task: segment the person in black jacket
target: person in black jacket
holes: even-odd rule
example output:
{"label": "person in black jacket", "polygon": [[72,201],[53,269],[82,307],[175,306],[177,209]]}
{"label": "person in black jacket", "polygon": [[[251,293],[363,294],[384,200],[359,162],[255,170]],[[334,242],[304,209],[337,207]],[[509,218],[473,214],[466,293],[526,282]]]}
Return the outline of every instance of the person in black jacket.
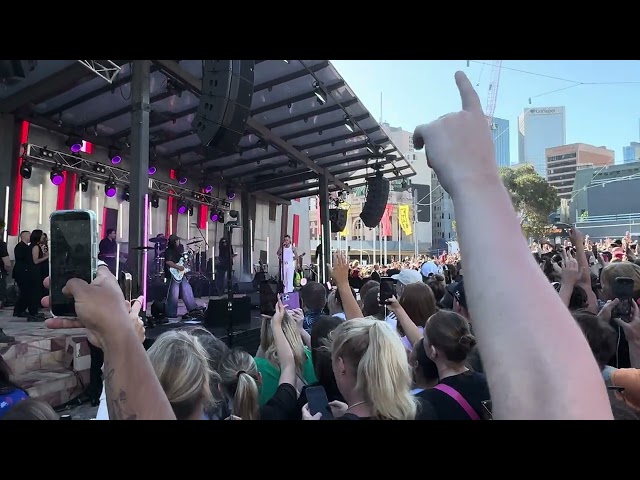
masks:
{"label": "person in black jacket", "polygon": [[[13,317],[28,317],[27,310],[30,306],[29,303],[28,290],[24,283],[28,281],[28,276],[31,253],[29,246],[30,231],[22,231],[20,234],[20,240],[14,249],[15,262],[13,272],[13,277],[19,288],[19,295],[14,308]],[[29,313],[33,315],[37,314],[37,310],[31,308]]]}

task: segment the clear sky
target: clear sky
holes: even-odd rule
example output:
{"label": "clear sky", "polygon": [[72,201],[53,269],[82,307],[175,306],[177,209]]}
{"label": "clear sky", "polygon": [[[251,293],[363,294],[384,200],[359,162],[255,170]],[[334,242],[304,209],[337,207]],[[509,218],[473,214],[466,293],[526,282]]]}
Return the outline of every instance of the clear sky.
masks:
{"label": "clear sky", "polygon": [[[567,143],[585,143],[609,148],[615,151],[616,163],[622,163],[622,147],[633,141],[640,141],[640,61],[632,60],[619,61],[533,60],[503,60],[495,116],[510,121],[511,163],[517,162],[518,153],[517,136],[517,117],[525,108],[566,106]],[[376,119],[380,120],[381,106],[380,95],[382,91],[382,120],[411,132],[417,124],[428,122],[450,112],[460,110],[460,101],[453,77],[456,70],[464,70],[476,88],[484,107],[487,99],[492,60],[471,61],[469,68],[466,60],[332,60],[333,64]],[[562,79],[585,83],[606,83],[591,85],[580,85],[553,93],[546,93],[576,84]]]}

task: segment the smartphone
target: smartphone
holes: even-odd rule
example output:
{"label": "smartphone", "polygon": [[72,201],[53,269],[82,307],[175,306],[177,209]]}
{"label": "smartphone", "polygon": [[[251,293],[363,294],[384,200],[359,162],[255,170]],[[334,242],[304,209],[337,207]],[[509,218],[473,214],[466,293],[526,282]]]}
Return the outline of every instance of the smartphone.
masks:
{"label": "smartphone", "polygon": [[90,284],[95,277],[97,266],[98,240],[96,215],[93,211],[85,210],[67,210],[53,212],[50,217],[50,270],[49,274],[50,290],[50,308],[53,316],[76,317],[75,307],[73,299],[61,292],[70,278],[78,278]]}
{"label": "smartphone", "polygon": [[305,391],[309,408],[310,414],[313,415],[320,412],[323,420],[333,419],[333,415],[329,403],[324,387],[320,386],[314,386],[312,387],[308,387]]}
{"label": "smartphone", "polygon": [[275,313],[275,307],[277,302],[278,288],[278,284],[275,282],[265,281],[260,282],[259,294],[260,298],[260,311],[261,315],[272,317]]}
{"label": "smartphone", "polygon": [[132,275],[127,272],[120,272],[119,275],[120,276],[119,280],[119,284],[122,291],[126,300],[131,304],[132,298]]}
{"label": "smartphone", "polygon": [[[299,292],[292,292],[286,293],[281,295],[282,302],[285,307],[289,310],[294,310],[300,308],[300,303]],[[275,310],[275,304],[274,307]]]}
{"label": "smartphone", "polygon": [[382,277],[380,281],[380,285],[379,302],[380,305],[387,305],[390,298],[395,295],[395,284],[394,280],[390,277]]}
{"label": "smartphone", "polygon": [[619,318],[626,322],[630,322],[632,315],[632,307],[631,303],[633,300],[634,279],[627,277],[616,277],[614,281],[613,290],[614,297],[618,299],[619,301],[612,314],[612,318]]}

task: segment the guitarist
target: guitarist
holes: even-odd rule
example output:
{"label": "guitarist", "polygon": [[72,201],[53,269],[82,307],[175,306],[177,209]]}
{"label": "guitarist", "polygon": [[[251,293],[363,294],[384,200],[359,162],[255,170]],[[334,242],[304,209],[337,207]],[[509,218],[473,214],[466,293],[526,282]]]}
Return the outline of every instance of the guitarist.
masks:
{"label": "guitarist", "polygon": [[201,316],[201,309],[195,301],[191,285],[185,276],[180,280],[175,279],[170,270],[172,268],[184,273],[185,267],[181,264],[181,246],[179,237],[176,235],[170,235],[165,253],[165,264],[164,268],[165,274],[165,278],[169,280],[169,285],[167,293],[165,313],[168,319],[172,319],[177,318],[178,301],[181,297],[189,314],[182,318],[188,319],[194,316]]}

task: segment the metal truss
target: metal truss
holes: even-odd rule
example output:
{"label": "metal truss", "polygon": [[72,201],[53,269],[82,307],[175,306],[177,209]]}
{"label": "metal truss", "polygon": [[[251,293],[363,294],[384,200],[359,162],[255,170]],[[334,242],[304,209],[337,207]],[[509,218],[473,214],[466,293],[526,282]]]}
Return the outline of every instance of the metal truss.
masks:
{"label": "metal truss", "polygon": [[[22,158],[34,164],[47,165],[65,170],[79,173],[91,180],[105,182],[112,179],[118,186],[130,186],[130,172],[123,169],[108,165],[97,161],[85,159],[80,156],[57,151],[33,144],[25,144]],[[204,193],[159,180],[149,178],[149,191],[165,197],[171,196],[193,204],[199,204],[223,210],[230,210],[231,202]]]}
{"label": "metal truss", "polygon": [[121,70],[122,67],[110,60],[78,60],[78,62],[111,84]]}

